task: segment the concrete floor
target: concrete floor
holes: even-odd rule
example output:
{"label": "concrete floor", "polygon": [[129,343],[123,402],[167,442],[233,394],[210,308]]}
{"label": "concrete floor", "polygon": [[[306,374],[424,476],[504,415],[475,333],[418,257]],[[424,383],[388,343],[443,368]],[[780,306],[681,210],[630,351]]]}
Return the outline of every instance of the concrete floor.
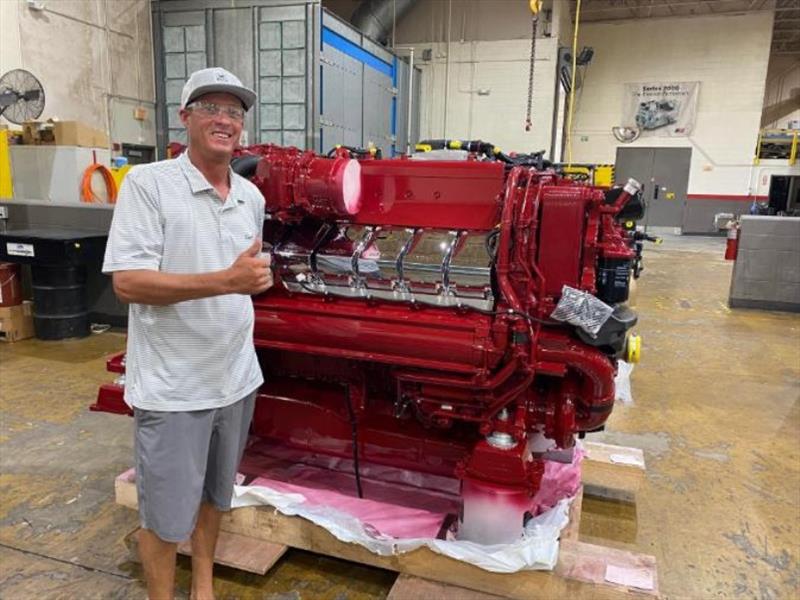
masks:
{"label": "concrete floor", "polygon": [[[661,590],[665,598],[800,598],[800,315],[727,309],[731,265],[722,260],[724,239],[670,237],[661,247],[647,249],[646,268],[635,296],[644,343],[643,359],[633,373],[634,405],[616,407],[607,431],[591,439],[643,448],[648,462],[647,480],[637,498],[637,508],[586,500],[580,535],[591,541],[653,554],[658,558]],[[128,418],[87,412],[99,383],[108,380],[103,357],[124,347],[124,336],[108,332],[82,341],[0,343],[0,598],[145,598],[141,569],[131,558],[122,540],[136,525],[136,514],[113,503],[113,478],[131,464],[131,424]],[[291,550],[266,577],[219,568],[216,589],[218,598],[317,599],[385,598],[395,574]],[[189,580],[188,562],[180,560],[179,591],[185,597]]]}

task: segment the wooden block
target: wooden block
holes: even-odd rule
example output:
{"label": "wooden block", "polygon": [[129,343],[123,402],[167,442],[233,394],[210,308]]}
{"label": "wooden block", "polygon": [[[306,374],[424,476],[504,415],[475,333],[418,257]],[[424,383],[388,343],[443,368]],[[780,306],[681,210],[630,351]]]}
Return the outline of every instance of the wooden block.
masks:
{"label": "wooden block", "polygon": [[617,501],[612,499],[589,495],[588,489],[584,494],[581,519],[584,541],[588,541],[592,538],[600,538],[604,540],[612,540],[629,544],[635,544],[638,532],[638,517],[635,503]]}
{"label": "wooden block", "polygon": [[115,503],[134,509],[138,509],[138,504],[137,491],[135,481],[135,470],[131,468],[118,476],[115,480]]}
{"label": "wooden block", "polygon": [[641,449],[613,445],[593,442],[585,442],[584,447],[586,454],[582,467],[582,481],[586,487],[590,485],[634,492],[639,489],[645,477],[645,466],[644,455]]}
{"label": "wooden block", "polygon": [[[603,589],[612,589],[624,595],[658,597],[658,583],[655,557],[603,546],[573,541],[566,541],[561,544],[558,563],[555,570],[556,574],[568,579],[596,584],[599,592]],[[637,588],[627,585],[613,582],[612,570],[628,574],[630,579],[649,579],[650,586],[643,588]]]}
{"label": "wooden block", "polygon": [[398,577],[387,596],[387,600],[428,600],[432,599],[441,600],[502,600],[503,597],[467,589],[424,579],[401,573]]}
{"label": "wooden block", "polygon": [[[273,543],[245,536],[229,533],[225,531],[220,531],[215,551],[214,562],[223,565],[258,574],[264,575],[283,555],[288,550],[287,546]],[[189,540],[178,545],[178,552],[187,556],[191,556],[191,544]]]}
{"label": "wooden block", "polygon": [[562,529],[560,539],[563,540],[578,540],[582,516],[583,490],[583,486],[580,486],[577,493],[570,506],[569,515],[569,521],[566,527]]}
{"label": "wooden block", "polygon": [[[253,573],[263,574],[267,572],[287,550],[287,546],[280,544],[274,544],[264,540],[236,534],[221,530],[215,552],[215,563],[229,566]],[[130,508],[137,509],[138,505],[137,491],[135,481],[135,470],[132,468],[117,477],[115,481],[115,497],[116,503]],[[178,545],[178,552],[191,557],[191,545],[188,540]],[[138,535],[133,535],[134,543]]]}
{"label": "wooden block", "polygon": [[[284,554],[288,550],[287,546],[275,544],[245,536],[220,531],[215,552],[214,563],[261,575],[265,574]],[[132,557],[138,560],[138,548],[141,529],[138,528],[125,537],[125,544],[132,553]],[[178,553],[187,556],[191,556],[191,542],[187,540],[178,545]]]}

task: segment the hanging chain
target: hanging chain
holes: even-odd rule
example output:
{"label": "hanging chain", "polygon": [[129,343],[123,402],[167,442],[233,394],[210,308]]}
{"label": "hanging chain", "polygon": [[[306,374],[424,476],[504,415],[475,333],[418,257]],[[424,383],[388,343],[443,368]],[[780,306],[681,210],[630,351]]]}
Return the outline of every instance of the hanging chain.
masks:
{"label": "hanging chain", "polygon": [[534,13],[532,20],[532,31],[530,56],[529,79],[529,83],[527,99],[527,106],[525,126],[525,131],[530,131],[532,127],[532,108],[533,100],[534,78],[535,47],[538,18],[538,13]]}

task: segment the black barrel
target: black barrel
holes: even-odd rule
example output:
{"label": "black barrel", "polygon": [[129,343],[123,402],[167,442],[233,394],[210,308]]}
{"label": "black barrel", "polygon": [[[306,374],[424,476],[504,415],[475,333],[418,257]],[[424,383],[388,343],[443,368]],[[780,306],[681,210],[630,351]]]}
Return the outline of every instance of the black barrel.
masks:
{"label": "black barrel", "polygon": [[33,314],[36,337],[45,340],[86,337],[90,334],[86,285],[87,277],[85,265],[65,266],[32,265],[31,269],[34,304]]}

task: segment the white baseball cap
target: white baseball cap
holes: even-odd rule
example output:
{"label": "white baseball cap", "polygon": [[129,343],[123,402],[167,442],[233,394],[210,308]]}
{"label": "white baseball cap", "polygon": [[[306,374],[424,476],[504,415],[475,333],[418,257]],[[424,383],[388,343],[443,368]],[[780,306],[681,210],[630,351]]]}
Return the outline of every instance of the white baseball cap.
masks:
{"label": "white baseball cap", "polygon": [[188,104],[199,97],[209,93],[222,92],[231,94],[240,99],[246,110],[250,110],[256,99],[256,95],[254,91],[244,86],[238,78],[227,70],[217,67],[212,67],[199,70],[192,73],[183,88],[181,96],[181,109],[185,109]]}

